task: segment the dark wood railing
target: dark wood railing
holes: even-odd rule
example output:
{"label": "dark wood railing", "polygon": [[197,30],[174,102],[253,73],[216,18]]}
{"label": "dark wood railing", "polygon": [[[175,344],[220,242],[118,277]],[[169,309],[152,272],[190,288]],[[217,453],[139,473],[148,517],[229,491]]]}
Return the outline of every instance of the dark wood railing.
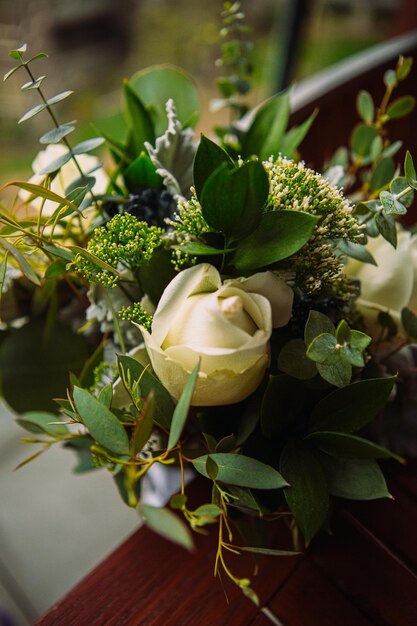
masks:
{"label": "dark wood railing", "polygon": [[[388,463],[389,485],[395,500],[355,503],[342,507],[336,517],[333,536],[321,535],[303,556],[287,558],[263,558],[254,585],[262,601],[259,610],[234,587],[226,584],[227,599],[218,580],[212,576],[216,543],[215,533],[205,537],[197,536],[197,552],[189,554],[143,527],[127,540],[42,617],[35,623],[39,626],[177,626],[202,626],[241,625],[268,626],[272,623],[287,626],[415,626],[417,621],[417,462],[404,467]],[[317,167],[340,145],[345,144],[356,119],[355,100],[358,89],[366,89],[377,95],[382,92],[382,73],[394,65],[399,54],[417,56],[417,34],[413,33],[339,65],[305,82],[296,89],[293,96],[295,122],[305,118],[316,106],[320,107],[320,116],[302,147],[303,157]],[[394,131],[416,155],[417,145],[417,116],[397,121]],[[278,527],[277,546],[288,544],[288,534],[284,526]],[[417,82],[414,74],[404,87],[405,92],[417,95]],[[203,479],[196,479],[193,488],[197,495],[203,487]],[[250,559],[243,564],[253,570]]]}

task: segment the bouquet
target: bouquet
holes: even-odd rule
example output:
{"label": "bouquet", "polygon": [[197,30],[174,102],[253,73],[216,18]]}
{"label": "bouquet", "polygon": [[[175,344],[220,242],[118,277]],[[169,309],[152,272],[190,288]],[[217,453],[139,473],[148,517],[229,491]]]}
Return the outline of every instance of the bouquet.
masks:
{"label": "bouquet", "polygon": [[[399,403],[408,414],[414,408],[403,400],[410,395],[417,331],[417,306],[415,237],[400,221],[412,204],[417,176],[410,151],[401,165],[395,159],[402,142],[390,140],[389,121],[409,114],[415,105],[412,96],[392,97],[398,84],[408,76],[413,60],[404,57],[384,76],[385,94],[379,106],[365,90],[357,96],[359,120],[349,140],[320,174],[300,160],[299,148],[316,115],[289,129],[290,93],[279,93],[250,112],[245,102],[251,72],[246,31],[238,3],[225,3],[219,100],[214,105],[231,110],[231,125],[216,128],[212,137],[194,137],[199,105],[193,79],[177,68],[161,66],[139,72],[123,84],[124,137],[103,134],[74,145],[69,141],[75,122],[59,122],[55,106],[73,92],[46,97],[43,82],[33,69],[44,53],[27,58],[26,45],[9,53],[16,63],[4,78],[26,72],[28,80],[21,89],[37,91],[41,102],[21,117],[20,122],[46,112],[54,124],[39,140],[46,146],[35,159],[32,179],[7,183],[20,189],[11,209],[1,208],[2,341],[0,355],[4,397],[18,412],[17,423],[31,433],[26,442],[41,446],[26,462],[58,443],[78,454],[78,473],[106,468],[124,500],[154,530],[191,550],[194,533],[215,525],[219,538],[214,573],[228,576],[252,601],[258,601],[249,579],[236,576],[231,562],[243,551],[275,555],[294,554],[267,545],[265,527],[282,517],[296,540],[300,531],[306,547],[320,529],[330,526],[334,498],[368,500],[390,496],[377,459],[402,457],[378,443],[378,437],[392,442],[388,427],[373,428],[374,441],[365,428],[382,412],[395,416]],[[144,480],[155,465],[177,467],[182,483],[165,508],[152,506],[140,497]],[[211,485],[211,496],[196,509],[188,503],[186,477],[190,469]],[[243,528],[247,519],[256,531],[257,543],[245,545]],[[89,154],[106,144],[104,163]]]}

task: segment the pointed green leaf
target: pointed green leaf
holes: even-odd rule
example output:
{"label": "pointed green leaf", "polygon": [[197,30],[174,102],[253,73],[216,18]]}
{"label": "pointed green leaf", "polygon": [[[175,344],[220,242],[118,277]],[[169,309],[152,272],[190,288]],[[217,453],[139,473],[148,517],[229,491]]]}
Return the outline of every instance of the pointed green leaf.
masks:
{"label": "pointed green leaf", "polygon": [[288,122],[290,110],[289,91],[285,91],[267,100],[257,111],[250,127],[242,141],[242,157],[249,157],[253,155],[258,156],[260,160],[265,160],[272,156],[276,157],[280,154],[282,142]]}
{"label": "pointed green leaf", "polygon": [[61,276],[66,273],[66,268],[67,264],[65,260],[60,258],[54,261],[47,269],[45,273],[45,278],[51,279],[56,277]]}
{"label": "pointed green leaf", "polygon": [[395,171],[395,166],[394,161],[390,158],[382,158],[378,163],[375,169],[372,173],[369,185],[372,192],[375,192],[390,184],[393,178]]}
{"label": "pointed green leaf", "polygon": [[205,182],[214,171],[222,165],[226,164],[233,169],[234,163],[227,153],[222,148],[202,134],[194,160],[193,170],[194,184],[197,196],[200,200],[201,193]]}
{"label": "pointed green leaf", "polygon": [[136,456],[144,447],[150,438],[154,425],[153,419],[155,412],[155,393],[151,390],[148,395],[141,411],[141,416],[136,422],[132,435],[131,444],[132,456]]}
{"label": "pointed green leaf", "polygon": [[168,445],[168,449],[175,447],[180,437],[186,421],[189,411],[195,387],[197,381],[200,362],[199,362],[192,371],[185,385],[174,411],[171,424]]}
{"label": "pointed green leaf", "polygon": [[42,168],[39,172],[40,175],[47,175],[52,173],[60,169],[64,165],[71,160],[72,156],[71,152],[68,151],[52,161],[52,162]]}
{"label": "pointed green leaf", "polygon": [[109,383],[102,388],[98,396],[98,401],[109,409],[110,409],[112,403],[113,395],[113,388],[111,383]]}
{"label": "pointed green leaf", "polygon": [[0,238],[0,243],[4,249],[8,250],[13,257],[14,257],[20,268],[27,278],[36,285],[40,287],[40,280],[38,275],[36,272],[28,262],[24,255],[18,250],[18,248],[5,239]]}
{"label": "pointed green leaf", "polygon": [[403,463],[402,458],[384,447],[378,445],[366,439],[350,434],[340,432],[322,431],[318,431],[308,435],[306,439],[312,442],[322,451],[333,456],[352,459],[387,458],[393,458]]}
{"label": "pointed green leaf", "polygon": [[20,47],[9,51],[8,55],[12,58],[17,60],[21,60],[23,55],[27,50],[27,44],[25,43]]}
{"label": "pointed green leaf", "polygon": [[191,552],[194,548],[192,536],[186,525],[173,513],[169,510],[165,508],[157,508],[140,502],[137,507],[138,512],[141,518],[149,528],[164,538],[178,544]]}
{"label": "pointed green leaf", "polygon": [[[375,217],[375,223],[378,229],[380,234],[395,248],[397,247],[397,231],[396,224],[395,220],[392,215],[388,214],[387,215],[377,214]],[[401,214],[405,214],[407,212],[405,207]],[[396,200],[396,206],[400,204]]]}
{"label": "pointed green leaf", "polygon": [[314,377],[317,373],[317,369],[315,363],[310,360],[306,354],[306,348],[303,339],[299,338],[288,341],[281,350],[278,357],[278,366],[280,370],[291,376],[300,380],[308,380]]}
{"label": "pointed green leaf", "polygon": [[41,433],[50,435],[54,437],[68,434],[68,429],[65,423],[57,424],[58,418],[56,414],[40,411],[33,411],[24,413],[17,418],[15,422],[28,431],[34,433]]}
{"label": "pointed green leaf", "polygon": [[384,477],[376,461],[369,459],[334,459],[329,476],[331,494],[343,498],[351,500],[370,500],[389,497],[389,493],[387,487]]}
{"label": "pointed green leaf", "polygon": [[124,179],[129,190],[133,191],[138,188],[148,188],[159,189],[162,185],[162,177],[156,172],[156,168],[147,154],[143,150],[138,157],[134,160],[124,172],[123,175]]}
{"label": "pointed green leaf", "polygon": [[164,428],[169,428],[174,410],[174,403],[169,393],[156,377],[149,372],[144,366],[134,359],[126,355],[118,355],[118,361],[126,372],[130,371],[132,381],[140,380],[141,391],[145,397],[153,390],[155,395],[155,412],[154,419]]}
{"label": "pointed green leaf", "polygon": [[155,140],[155,135],[152,121],[146,109],[141,100],[128,81],[124,81],[124,95],[126,115],[132,135],[135,147],[136,154],[140,154],[144,149],[145,140],[153,145]]}
{"label": "pointed green leaf", "polygon": [[329,333],[322,333],[316,337],[308,347],[306,353],[309,358],[317,363],[323,364],[321,363],[329,364],[337,362],[339,358],[339,352],[336,347],[338,342],[335,336]]}
{"label": "pointed green leaf", "polygon": [[363,380],[337,390],[329,394],[314,407],[310,420],[310,430],[314,431],[321,430],[351,433],[360,429],[370,422],[384,407],[392,391],[396,378],[392,377]]}
{"label": "pointed green leaf", "polygon": [[193,256],[212,256],[221,255],[235,251],[235,248],[223,249],[219,249],[200,242],[187,242],[178,246],[173,246],[173,247]]}
{"label": "pointed green leaf", "polygon": [[3,80],[4,82],[8,80],[14,73],[22,67],[24,67],[24,64],[21,64],[14,67],[10,70],[4,75]]}
{"label": "pointed green leaf", "polygon": [[309,241],[318,218],[309,214],[300,211],[281,210],[265,213],[262,217],[261,222],[254,232],[240,242],[232,264],[240,271],[252,270],[272,264],[289,257],[297,252]]}
{"label": "pointed green leaf", "polygon": [[315,110],[301,125],[292,128],[286,133],[282,139],[280,152],[282,156],[285,156],[289,158],[293,158],[295,152],[309,131],[318,113],[318,109]]}
{"label": "pointed green leaf", "polygon": [[342,388],[350,383],[352,376],[352,365],[345,361],[339,354],[339,358],[334,362],[330,363],[317,363],[317,368],[321,377],[332,385]]}
{"label": "pointed green leaf", "polygon": [[411,153],[407,150],[405,159],[404,164],[404,171],[405,175],[409,182],[411,182],[415,185],[417,181],[417,175],[413,160]]}
{"label": "pointed green leaf", "polygon": [[105,448],[118,455],[129,455],[129,442],[126,431],[116,416],[105,406],[84,389],[75,386],[73,395],[75,404],[78,414],[94,439]]}
{"label": "pointed green leaf", "polygon": [[326,475],[313,449],[306,443],[296,440],[290,440],[285,446],[280,458],[280,471],[290,485],[284,491],[288,505],[303,534],[307,546],[323,525],[328,515],[329,503],[329,495]]}
{"label": "pointed green leaf", "polygon": [[[281,475],[280,473],[270,466],[260,462],[255,459],[238,454],[230,453],[213,453],[209,455],[218,467],[218,472],[216,480],[233,485],[258,489],[278,489],[288,484]],[[209,478],[207,471],[206,464],[208,455],[204,455],[193,460],[192,463],[197,471],[204,476]]]}
{"label": "pointed green leaf", "polygon": [[262,209],[268,198],[269,186],[268,176],[260,162],[251,161],[234,170],[230,170],[229,166],[226,162],[212,174],[204,184],[201,194],[201,202],[203,215],[208,224],[215,229],[223,232],[229,236],[242,237],[252,232],[261,221]]}
{"label": "pointed green leaf", "polygon": [[301,554],[301,552],[274,549],[270,548],[254,547],[243,546],[239,546],[236,548],[240,551],[249,552],[262,555],[277,556],[296,556]]}

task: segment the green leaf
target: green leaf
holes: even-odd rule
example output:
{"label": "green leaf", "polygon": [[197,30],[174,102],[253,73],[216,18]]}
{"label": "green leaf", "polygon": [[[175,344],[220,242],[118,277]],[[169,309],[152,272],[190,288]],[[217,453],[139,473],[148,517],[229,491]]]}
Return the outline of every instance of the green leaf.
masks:
{"label": "green leaf", "polygon": [[22,84],[21,90],[23,91],[27,91],[33,89],[38,89],[42,83],[46,76],[40,76],[39,78],[28,82],[23,85]]}
{"label": "green leaf", "polygon": [[390,497],[384,477],[376,461],[369,459],[334,459],[329,478],[330,480],[330,494],[343,498],[354,500],[369,500]]}
{"label": "green leaf", "polygon": [[27,50],[27,44],[25,43],[20,47],[9,51],[8,56],[16,60],[21,60],[23,56],[23,55]]}
{"label": "green leaf", "polygon": [[[400,194],[412,185],[410,181],[405,177],[397,177],[390,183],[390,192],[394,195]],[[414,200],[414,191],[412,188],[409,192],[401,196],[401,205],[407,208],[411,206]],[[417,188],[417,181],[414,181],[414,184]]]}
{"label": "green leaf", "polygon": [[214,482],[217,478],[219,469],[217,463],[214,461],[210,455],[208,455],[206,461],[206,471],[209,478]]}
{"label": "green leaf", "polygon": [[390,144],[383,150],[382,156],[387,157],[391,157],[395,155],[401,148],[403,144],[403,142],[401,141],[397,141]]}
{"label": "green leaf", "polygon": [[296,556],[302,553],[301,552],[282,550],[275,549],[269,548],[257,547],[239,546],[238,549],[240,551],[249,552],[262,555],[277,556]]}
{"label": "green leaf", "polygon": [[413,63],[413,57],[406,57],[400,56],[397,64],[396,71],[396,76],[399,81],[403,81],[409,74],[411,70]]}
{"label": "green leaf", "polygon": [[110,383],[106,385],[100,390],[100,391],[98,395],[98,401],[109,409],[110,409],[112,403],[113,395],[113,388],[111,383]]}
{"label": "green leaf", "polygon": [[382,205],[384,209],[385,215],[404,215],[407,211],[405,206],[390,192],[385,190],[381,192],[379,197]]}
{"label": "green leaf", "polygon": [[370,153],[370,157],[371,161],[376,161],[382,155],[383,151],[383,142],[382,137],[378,135],[373,141],[371,147]]}
{"label": "green leaf", "polygon": [[377,264],[374,258],[370,252],[361,244],[356,243],[345,240],[339,240],[337,245],[338,249],[341,253],[346,255],[350,257],[365,263],[371,264],[376,266]]}
{"label": "green leaf", "polygon": [[268,177],[261,163],[257,161],[250,161],[238,168],[231,171],[228,164],[224,164],[211,175],[204,185],[201,194],[201,202],[203,215],[208,224],[217,230],[224,232],[227,236],[242,237],[253,231],[260,224],[262,208],[268,199],[269,185]]}
{"label": "green leaf", "polygon": [[319,311],[311,310],[308,317],[305,328],[304,334],[304,338],[306,346],[309,346],[316,337],[321,334],[325,333],[334,334],[335,332],[335,327],[332,321],[324,314]]}
{"label": "green leaf", "polygon": [[152,121],[143,103],[128,81],[124,81],[124,96],[126,115],[131,132],[136,154],[140,154],[144,149],[144,144],[146,141],[153,144],[155,140],[155,134]]}
{"label": "green leaf", "polygon": [[297,252],[309,241],[318,218],[300,211],[280,210],[266,213],[262,216],[261,222],[254,232],[240,242],[233,261],[234,266],[240,271],[252,270],[272,264],[289,257]]}
{"label": "green leaf", "polygon": [[158,424],[164,428],[169,428],[174,410],[174,404],[171,396],[155,376],[151,374],[147,368],[134,359],[126,355],[118,355],[119,368],[121,365],[126,373],[130,372],[132,382],[140,379],[140,384],[142,393],[146,398],[152,389],[155,395],[155,412],[154,419]]}
{"label": "green leaf", "polygon": [[351,330],[348,325],[346,321],[347,320],[342,319],[339,323],[336,330],[336,338],[338,342],[338,343],[343,344],[341,343],[349,342],[351,338]]}
{"label": "green leaf", "polygon": [[0,238],[0,243],[4,249],[8,250],[13,257],[14,257],[20,268],[26,277],[37,286],[40,286],[40,280],[38,275],[36,272],[28,262],[23,254],[15,246],[5,239]]}
{"label": "green leaf", "polygon": [[368,379],[357,382],[329,394],[314,407],[310,420],[310,430],[315,431],[319,430],[351,433],[361,429],[380,413],[388,400],[394,385],[395,377]]}
{"label": "green leaf", "polygon": [[[283,478],[280,473],[270,466],[260,462],[255,459],[238,454],[230,453],[214,453],[209,455],[217,465],[218,469],[217,480],[229,484],[258,489],[279,489],[288,484]],[[197,471],[205,477],[209,478],[206,467],[207,455],[193,459],[192,463]]]}
{"label": "green leaf", "polygon": [[395,166],[394,161],[390,158],[384,158],[380,160],[372,174],[369,184],[371,191],[375,192],[381,189],[386,186],[391,182],[395,172]]}
{"label": "green leaf", "polygon": [[40,175],[45,175],[50,174],[60,169],[64,165],[71,160],[72,156],[71,152],[68,151],[52,161],[52,162],[42,168],[39,172]]}
{"label": "green leaf", "polygon": [[301,383],[297,380],[285,374],[276,376],[270,377],[268,384],[263,397],[261,408],[261,428],[264,436],[270,439],[274,438],[278,436],[289,427],[294,424],[297,418],[300,414],[304,405],[304,389]]}
{"label": "green leaf", "polygon": [[411,310],[407,308],[403,308],[401,312],[401,320],[405,330],[409,336],[416,339],[417,337],[417,316]]}
{"label": "green leaf", "polygon": [[198,507],[194,512],[192,513],[198,517],[218,517],[221,513],[221,511],[219,507],[215,504],[206,504]]}
{"label": "green leaf", "polygon": [[307,357],[316,362],[317,363],[323,363],[328,364],[335,363],[339,358],[339,352],[336,346],[338,342],[335,336],[329,333],[322,333],[315,338],[307,348]]}
{"label": "green leaf", "polygon": [[309,434],[306,438],[317,446],[322,451],[333,456],[352,459],[356,458],[360,459],[379,458],[393,458],[402,462],[403,459],[389,450],[363,438],[353,435],[339,432],[323,431],[319,431]]}
{"label": "green leaf", "polygon": [[80,417],[93,438],[102,446],[112,452],[118,455],[129,455],[129,441],[126,432],[124,428],[116,416],[106,407],[102,404],[87,391],[75,385],[73,394],[75,406]]}
{"label": "green leaf", "polygon": [[51,279],[56,277],[61,276],[66,273],[66,268],[67,264],[64,259],[57,259],[48,267],[45,273],[45,278]]}
{"label": "green leaf", "polygon": [[123,176],[127,187],[131,192],[138,188],[145,188],[160,189],[162,185],[162,177],[156,172],[156,168],[147,154],[143,150],[138,157],[134,160],[124,172]]}
{"label": "green leaf", "polygon": [[317,373],[316,365],[306,356],[306,348],[303,339],[294,339],[286,343],[279,353],[278,360],[278,366],[280,370],[293,377],[300,380],[307,380],[313,378]]}
{"label": "green leaf", "polygon": [[70,262],[74,261],[75,256],[73,252],[63,247],[52,244],[43,244],[43,248],[52,254],[60,258],[62,258]]}
{"label": "green leaf", "polygon": [[316,455],[309,445],[301,441],[295,440],[289,440],[283,450],[280,461],[280,470],[290,486],[284,490],[285,496],[289,507],[293,514],[295,519],[303,534],[307,546],[323,525],[328,515],[329,503],[329,496],[326,476]]}
{"label": "green leaf", "polygon": [[140,502],[137,506],[137,510],[141,518],[150,529],[164,538],[177,544],[190,551],[194,548],[192,536],[188,528],[176,515],[166,508],[157,508]]}
{"label": "green leaf", "polygon": [[195,387],[197,381],[200,362],[199,362],[192,371],[184,387],[173,414],[172,419],[168,443],[168,449],[172,449],[177,443],[180,437],[186,421],[189,411]]}
{"label": "green leaf", "polygon": [[176,110],[176,114],[183,127],[194,126],[198,120],[199,102],[197,88],[191,76],[182,70],[171,66],[160,65],[151,67],[134,74],[129,81],[131,86],[147,109],[152,119],[155,129],[156,136],[160,136],[166,131],[168,123],[166,112],[166,104],[169,99],[173,99]]}
{"label": "green leaf", "polygon": [[402,96],[394,101],[389,105],[387,109],[386,114],[390,119],[396,119],[401,118],[406,116],[414,110],[416,100],[414,96]]}
{"label": "green leaf", "polygon": [[52,413],[40,411],[32,411],[21,414],[23,415],[17,417],[16,422],[23,428],[32,433],[41,433],[50,435],[54,437],[68,434],[68,429],[65,423],[59,424],[55,424],[58,420],[57,415]]}
{"label": "green leaf", "polygon": [[18,124],[20,124],[29,119],[30,119],[47,108],[47,104],[39,104],[34,107],[28,111],[18,120]]}
{"label": "green leaf", "polygon": [[354,129],[351,139],[351,147],[355,158],[360,160],[363,162],[364,158],[368,156],[371,150],[372,144],[379,132],[373,127],[368,126],[361,124]]}
{"label": "green leaf", "polygon": [[257,111],[252,123],[249,128],[242,141],[242,157],[249,157],[253,155],[258,156],[260,160],[265,160],[272,156],[277,157],[281,151],[282,140],[288,123],[290,110],[290,92],[286,91],[272,97],[263,104]]}
{"label": "green leaf", "polygon": [[173,247],[193,256],[213,256],[220,255],[231,252],[235,250],[234,248],[224,249],[219,249],[200,242],[187,242],[178,246],[173,246]]}
{"label": "green leaf", "polygon": [[294,158],[295,152],[309,131],[318,113],[318,109],[315,109],[311,115],[299,126],[291,128],[282,138],[280,151],[281,155],[290,158]]}
{"label": "green leaf", "polygon": [[187,496],[184,494],[176,494],[172,496],[170,500],[170,504],[171,508],[181,510],[186,504],[187,500]]}
{"label": "green leaf", "polygon": [[74,123],[67,123],[61,125],[56,128],[54,128],[41,136],[40,140],[39,140],[41,144],[55,144],[57,143],[66,136],[75,130],[75,126]]}
{"label": "green leaf", "polygon": [[340,354],[338,361],[331,363],[317,363],[317,368],[319,373],[322,378],[334,386],[342,388],[349,384],[352,376],[352,366],[342,358]]}
{"label": "green leaf", "polygon": [[411,153],[407,150],[404,165],[404,172],[406,177],[411,184],[415,189],[417,182],[417,176],[413,160]]}
{"label": "green leaf", "polygon": [[74,93],[73,91],[69,90],[60,93],[48,99],[47,102],[48,105],[53,105],[65,99]]}
{"label": "green leaf", "polygon": [[10,70],[4,74],[3,81],[4,82],[8,80],[12,75],[22,67],[24,67],[24,65],[23,63],[14,67]]}
{"label": "green leaf", "polygon": [[386,86],[392,89],[396,87],[397,85],[397,78],[396,73],[394,70],[390,69],[385,72],[383,79]]}
{"label": "green leaf", "polygon": [[356,105],[358,113],[363,120],[368,123],[372,123],[374,119],[375,109],[374,103],[371,95],[366,90],[362,90],[358,93]]}
{"label": "green leaf", "polygon": [[223,164],[227,164],[230,168],[234,168],[234,163],[226,152],[222,148],[202,134],[201,135],[200,142],[194,158],[193,172],[194,184],[197,196],[200,200],[202,190],[205,182],[213,172]]}
{"label": "green leaf", "polygon": [[137,420],[132,434],[131,443],[131,448],[132,456],[136,456],[144,447],[150,438],[154,425],[153,419],[156,405],[154,392],[151,390],[148,395],[142,409],[140,419]]}
{"label": "green leaf", "polygon": [[397,247],[397,233],[396,224],[394,219],[392,215],[388,215],[384,216],[381,214],[377,214],[375,217],[375,223],[381,235],[395,248]]}
{"label": "green leaf", "polygon": [[72,154],[77,155],[84,154],[92,151],[96,149],[105,143],[104,137],[94,137],[96,138],[91,138],[75,145],[71,150]]}
{"label": "green leaf", "polygon": [[362,351],[366,349],[371,342],[372,338],[364,333],[355,330],[351,330],[350,340],[351,344],[358,348],[358,349]]}

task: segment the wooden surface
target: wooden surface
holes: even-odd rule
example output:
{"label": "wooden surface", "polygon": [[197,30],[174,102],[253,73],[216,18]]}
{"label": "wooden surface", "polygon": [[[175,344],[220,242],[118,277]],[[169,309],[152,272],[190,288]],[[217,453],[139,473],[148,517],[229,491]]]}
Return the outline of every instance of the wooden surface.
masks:
{"label": "wooden surface", "polygon": [[[158,537],[144,527],[140,529],[57,604],[35,623],[39,626],[149,626],[172,625],[197,626],[244,625],[265,626],[276,623],[288,626],[415,626],[417,622],[417,463],[405,467],[388,466],[389,486],[396,499],[343,505],[336,518],[333,536],[319,535],[305,555],[298,557],[263,558],[259,564],[259,573],[254,579],[254,587],[262,600],[260,611],[233,586],[226,584],[229,605],[221,585],[212,575],[216,543],[215,532],[208,537],[198,537],[198,550],[192,555]],[[288,544],[288,534],[281,525],[276,540],[278,548]],[[250,559],[243,564],[247,572],[254,569]],[[193,491],[199,491],[202,483],[197,481]]]}

